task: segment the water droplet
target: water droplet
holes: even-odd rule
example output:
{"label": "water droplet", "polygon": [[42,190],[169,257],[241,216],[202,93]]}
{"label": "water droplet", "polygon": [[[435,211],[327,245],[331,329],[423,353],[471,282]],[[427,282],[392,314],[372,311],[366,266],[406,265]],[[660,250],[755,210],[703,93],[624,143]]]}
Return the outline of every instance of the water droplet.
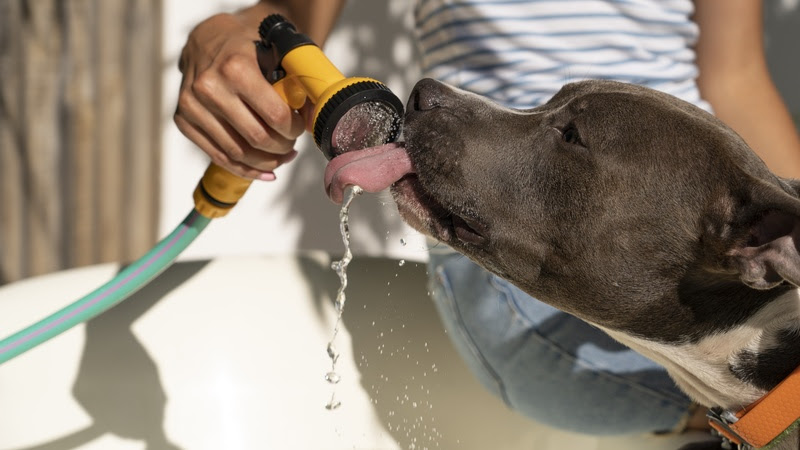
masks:
{"label": "water droplet", "polygon": [[338,359],[339,355],[339,354],[332,342],[330,342],[327,347],[327,353],[330,359],[334,362]]}
{"label": "water droplet", "polygon": [[400,265],[398,266],[403,266],[405,264],[405,260],[401,259],[398,264]]}
{"label": "water droplet", "polygon": [[335,372],[330,372],[326,373],[325,378],[329,383],[334,384],[338,384],[341,380],[341,376]]}
{"label": "water droplet", "polygon": [[332,400],[332,401],[327,404],[326,404],[325,408],[328,410],[334,410],[338,409],[341,405],[341,402]]}

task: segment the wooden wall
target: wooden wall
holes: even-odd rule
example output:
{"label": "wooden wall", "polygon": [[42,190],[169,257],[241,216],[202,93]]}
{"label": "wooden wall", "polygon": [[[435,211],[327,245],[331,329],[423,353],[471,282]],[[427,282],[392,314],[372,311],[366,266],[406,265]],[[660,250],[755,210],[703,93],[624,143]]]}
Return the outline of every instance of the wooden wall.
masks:
{"label": "wooden wall", "polygon": [[160,123],[161,37],[162,0],[0,0],[0,284],[65,268],[109,261],[131,261],[147,251],[156,240],[158,201]]}

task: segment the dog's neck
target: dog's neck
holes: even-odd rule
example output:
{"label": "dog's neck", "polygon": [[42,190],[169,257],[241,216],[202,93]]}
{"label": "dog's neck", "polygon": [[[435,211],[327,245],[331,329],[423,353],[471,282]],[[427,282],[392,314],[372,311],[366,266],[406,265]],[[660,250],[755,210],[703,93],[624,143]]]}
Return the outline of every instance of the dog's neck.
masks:
{"label": "dog's neck", "polygon": [[800,292],[793,288],[763,307],[744,323],[726,331],[713,334],[691,343],[679,344],[659,343],[617,331],[602,328],[611,336],[664,366],[679,386],[697,402],[707,406],[718,406],[736,411],[752,403],[765,395],[768,389],[746,380],[736,369],[742,365],[742,355],[753,355],[757,357],[782,346],[797,346],[797,341],[786,342],[786,330],[800,331]]}

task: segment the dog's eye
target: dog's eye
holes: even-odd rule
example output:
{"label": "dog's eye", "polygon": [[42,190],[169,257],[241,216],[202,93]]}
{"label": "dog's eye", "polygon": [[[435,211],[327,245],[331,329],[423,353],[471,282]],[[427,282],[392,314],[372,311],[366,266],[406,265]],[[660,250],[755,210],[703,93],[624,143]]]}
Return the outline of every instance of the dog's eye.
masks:
{"label": "dog's eye", "polygon": [[579,145],[583,146],[580,135],[577,129],[574,125],[569,125],[563,129],[562,134],[562,139],[566,142],[572,144]]}

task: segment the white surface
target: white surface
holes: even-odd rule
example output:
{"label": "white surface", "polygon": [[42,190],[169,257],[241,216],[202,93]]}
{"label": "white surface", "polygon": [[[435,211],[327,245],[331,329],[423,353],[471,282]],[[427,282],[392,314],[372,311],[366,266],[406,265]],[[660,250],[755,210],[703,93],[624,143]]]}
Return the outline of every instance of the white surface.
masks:
{"label": "white surface", "polygon": [[[384,259],[356,258],[350,266],[350,285],[338,347],[342,355],[337,370],[343,376],[336,393],[343,406],[334,413],[323,408],[333,391],[323,378],[330,366],[325,350],[334,325],[332,301],[339,284],[326,256],[319,253],[302,257],[230,257],[207,262],[179,262],[144,290],[93,321],[75,328],[0,367],[0,449],[229,449],[522,449],[553,450],[574,449],[676,449],[680,440],[654,437],[596,438],[556,432],[517,416],[479,386],[456,355],[424,290],[424,266]],[[31,279],[0,288],[0,328],[4,336],[85,294],[108,280],[116,271],[116,266],[104,265]]]}

